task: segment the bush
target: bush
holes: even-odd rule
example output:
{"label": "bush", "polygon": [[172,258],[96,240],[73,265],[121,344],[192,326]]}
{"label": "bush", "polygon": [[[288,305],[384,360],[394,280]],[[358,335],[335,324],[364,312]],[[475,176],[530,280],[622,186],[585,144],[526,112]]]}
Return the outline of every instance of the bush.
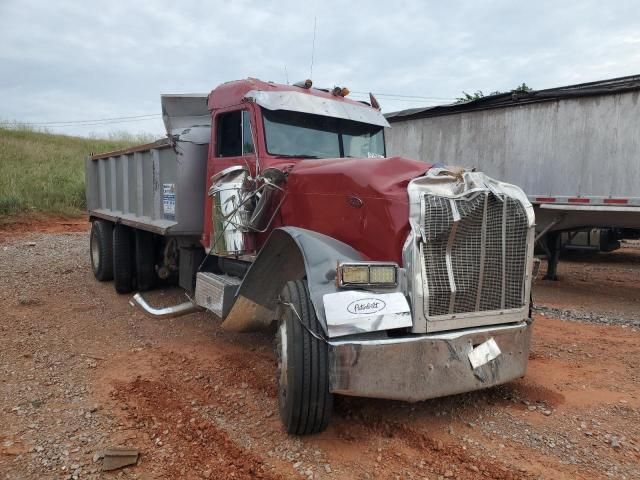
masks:
{"label": "bush", "polygon": [[27,211],[63,215],[80,215],[85,208],[84,159],[89,154],[125,148],[140,143],[148,143],[154,139],[148,136],[122,133],[111,135],[109,139],[93,138],[84,138],[52,134],[45,131],[35,131],[29,128],[17,126],[10,128],[0,127],[0,216],[16,215]]}

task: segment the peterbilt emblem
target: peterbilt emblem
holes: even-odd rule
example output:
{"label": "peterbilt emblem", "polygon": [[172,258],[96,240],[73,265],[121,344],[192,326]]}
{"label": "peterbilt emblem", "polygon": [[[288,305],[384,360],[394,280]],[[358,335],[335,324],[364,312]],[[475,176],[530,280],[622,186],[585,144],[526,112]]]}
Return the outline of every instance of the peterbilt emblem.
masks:
{"label": "peterbilt emblem", "polygon": [[354,195],[349,195],[347,198],[347,203],[351,206],[355,208],[361,208],[364,204],[363,200],[360,198]]}
{"label": "peterbilt emblem", "polygon": [[372,314],[377,313],[386,308],[386,303],[380,299],[370,298],[364,298],[351,302],[347,307],[348,311],[353,314]]}

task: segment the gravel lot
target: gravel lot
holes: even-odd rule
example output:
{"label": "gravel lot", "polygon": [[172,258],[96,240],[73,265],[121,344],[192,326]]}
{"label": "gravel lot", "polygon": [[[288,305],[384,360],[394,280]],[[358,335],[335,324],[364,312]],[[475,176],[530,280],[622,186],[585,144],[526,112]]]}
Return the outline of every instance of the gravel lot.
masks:
{"label": "gravel lot", "polygon": [[[301,439],[284,434],[277,415],[272,339],[266,335],[229,334],[219,329],[219,319],[202,313],[163,322],[145,317],[128,306],[128,297],[116,295],[111,284],[96,283],[89,269],[87,232],[58,233],[0,234],[0,429],[0,478],[15,479],[71,478],[410,478],[509,479],[640,478],[640,344],[639,339],[640,251],[635,243],[611,254],[571,258],[560,265],[561,282],[538,282],[533,293],[538,305],[529,370],[525,378],[494,389],[413,404],[355,398],[339,398],[331,427],[321,434]],[[100,451],[118,445],[140,450],[138,465],[112,472],[101,472]],[[178,291],[153,291],[151,301],[167,305],[181,298]]]}

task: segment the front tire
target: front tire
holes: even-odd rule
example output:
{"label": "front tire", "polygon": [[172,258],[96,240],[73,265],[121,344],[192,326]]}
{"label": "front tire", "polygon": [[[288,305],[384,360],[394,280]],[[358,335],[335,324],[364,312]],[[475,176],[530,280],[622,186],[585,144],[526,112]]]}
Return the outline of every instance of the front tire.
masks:
{"label": "front tire", "polygon": [[97,281],[109,281],[113,279],[113,254],[112,235],[113,225],[109,222],[102,220],[94,220],[92,223],[90,237],[90,254],[92,270]]}
{"label": "front tire", "polygon": [[134,233],[130,227],[120,224],[116,224],[113,229],[113,265],[114,285],[117,292],[122,294],[131,292],[134,288],[134,243],[133,241]]}
{"label": "front tire", "polygon": [[333,396],[329,390],[328,346],[326,342],[313,336],[309,330],[320,336],[324,335],[310,298],[306,281],[288,281],[281,294],[280,319],[276,340],[276,346],[278,362],[278,393],[280,417],[288,433],[302,435],[317,433],[326,429],[330,419],[333,403]]}

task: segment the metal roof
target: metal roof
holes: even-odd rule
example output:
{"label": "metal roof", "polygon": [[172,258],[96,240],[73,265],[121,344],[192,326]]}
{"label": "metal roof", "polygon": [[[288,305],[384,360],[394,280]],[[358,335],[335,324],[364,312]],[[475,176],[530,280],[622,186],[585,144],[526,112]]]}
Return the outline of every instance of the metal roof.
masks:
{"label": "metal roof", "polygon": [[384,114],[388,121],[392,123],[399,121],[438,116],[480,110],[511,107],[520,105],[580,97],[614,94],[640,90],[640,74],[617,78],[548,89],[526,92],[515,91],[488,96],[475,100],[452,104],[421,108],[415,108]]}

